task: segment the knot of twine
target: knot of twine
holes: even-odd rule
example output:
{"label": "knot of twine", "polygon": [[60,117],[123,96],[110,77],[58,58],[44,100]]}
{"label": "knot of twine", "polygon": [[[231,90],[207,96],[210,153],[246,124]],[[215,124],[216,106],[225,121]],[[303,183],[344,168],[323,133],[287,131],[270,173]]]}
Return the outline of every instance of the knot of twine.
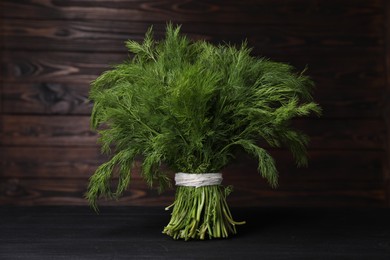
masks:
{"label": "knot of twine", "polygon": [[176,186],[183,186],[194,187],[199,188],[197,187],[216,185],[220,185],[223,179],[222,177],[222,173],[201,173],[197,174],[191,173],[177,173],[176,172],[175,177]]}

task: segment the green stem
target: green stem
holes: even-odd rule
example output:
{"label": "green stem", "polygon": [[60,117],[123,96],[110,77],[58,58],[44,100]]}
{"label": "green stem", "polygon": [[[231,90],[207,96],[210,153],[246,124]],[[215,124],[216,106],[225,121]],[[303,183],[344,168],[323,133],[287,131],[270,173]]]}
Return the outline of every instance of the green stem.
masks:
{"label": "green stem", "polygon": [[167,210],[173,206],[173,208],[170,221],[162,232],[176,239],[182,239],[186,240],[193,239],[199,239],[203,240],[208,235],[209,238],[225,238],[229,236],[229,234],[236,234],[236,230],[235,225],[240,225],[246,222],[238,222],[234,221],[230,212],[226,199],[226,194],[221,185],[214,185],[195,188],[196,187],[185,187],[181,186],[177,187],[175,202],[173,204],[166,208]]}

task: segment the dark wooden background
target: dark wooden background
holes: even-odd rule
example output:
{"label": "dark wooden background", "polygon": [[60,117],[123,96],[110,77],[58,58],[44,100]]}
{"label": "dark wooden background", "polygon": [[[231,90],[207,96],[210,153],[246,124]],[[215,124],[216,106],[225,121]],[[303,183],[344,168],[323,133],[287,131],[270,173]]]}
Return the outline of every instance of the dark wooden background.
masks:
{"label": "dark wooden background", "polygon": [[[301,70],[308,64],[308,72],[316,83],[315,97],[324,109],[323,117],[297,120],[296,124],[311,136],[309,168],[296,169],[288,152],[282,149],[271,151],[277,161],[280,174],[280,188],[273,191],[256,172],[256,162],[243,156],[224,172],[225,184],[234,184],[235,190],[228,200],[234,206],[389,206],[389,92],[390,8],[386,0],[258,0],[181,1],[177,0],[154,1],[88,0],[0,0],[1,19],[0,144],[0,204],[19,205],[86,205],[84,194],[89,177],[103,160],[96,142],[96,134],[89,130],[89,117],[92,105],[87,98],[90,82],[111,65],[120,62],[128,56],[123,42],[128,39],[141,40],[148,27],[153,24],[157,37],[162,37],[167,20],[182,24],[182,31],[194,39],[206,39],[214,43],[223,42],[239,43],[246,38],[254,53],[291,64]],[[118,202],[102,202],[102,204],[123,205],[168,205],[172,200],[173,190],[160,195],[147,187],[136,173],[127,195]]]}

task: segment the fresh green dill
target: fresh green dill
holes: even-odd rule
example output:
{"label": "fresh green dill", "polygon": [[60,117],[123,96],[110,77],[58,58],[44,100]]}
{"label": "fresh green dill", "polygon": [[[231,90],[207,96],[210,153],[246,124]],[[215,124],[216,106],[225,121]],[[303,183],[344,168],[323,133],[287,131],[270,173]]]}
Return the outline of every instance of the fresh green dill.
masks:
{"label": "fresh green dill", "polygon": [[[165,38],[160,41],[154,41],[151,27],[147,32],[143,43],[128,40],[126,46],[134,56],[104,73],[92,82],[90,97],[94,104],[91,119],[92,126],[99,132],[102,151],[112,155],[110,160],[101,165],[91,177],[86,196],[92,206],[97,209],[97,200],[101,197],[116,198],[122,195],[130,183],[132,166],[136,158],[141,158],[141,174],[148,184],[164,189],[171,181],[162,169],[162,165],[168,166],[172,171],[193,173],[218,172],[232,161],[235,155],[240,152],[246,152],[258,160],[258,171],[275,188],[278,183],[278,174],[274,159],[259,143],[262,139],[272,147],[287,147],[293,155],[298,166],[307,164],[307,150],[308,136],[292,128],[290,123],[293,118],[308,116],[313,113],[319,115],[321,111],[320,107],[313,101],[311,93],[313,82],[302,73],[298,73],[291,65],[251,56],[250,50],[245,43],[237,47],[226,44],[216,46],[204,41],[192,41],[180,34],[180,27],[168,24]],[[116,188],[112,189],[112,180],[115,171],[118,175],[119,181]]]}

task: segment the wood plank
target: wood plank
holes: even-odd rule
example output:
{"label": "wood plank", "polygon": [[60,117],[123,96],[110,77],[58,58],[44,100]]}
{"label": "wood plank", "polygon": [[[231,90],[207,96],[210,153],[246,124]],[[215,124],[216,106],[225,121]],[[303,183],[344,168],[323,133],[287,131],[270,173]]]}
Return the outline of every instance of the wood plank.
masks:
{"label": "wood plank", "polygon": [[[3,177],[12,178],[88,178],[95,170],[99,165],[108,159],[106,156],[101,155],[98,147],[18,147],[4,146],[0,152],[0,157]],[[289,152],[284,150],[271,150],[272,154],[275,158],[280,174],[286,176],[299,176],[302,181],[306,180],[330,181],[345,181],[352,178],[351,182],[357,181],[382,180],[382,176],[383,164],[382,160],[383,150],[331,150],[309,150],[309,168],[296,168]],[[245,156],[239,156],[237,160],[224,171],[228,175],[244,174],[258,179],[257,166],[256,162]],[[246,179],[242,179],[246,186],[251,184]],[[135,170],[136,174],[139,168],[137,163]]]}
{"label": "wood plank", "polygon": [[[380,181],[355,181],[351,182],[317,181],[293,181],[282,183],[278,189],[271,189],[262,181],[258,175],[248,179],[254,184],[249,187],[242,181],[242,175],[237,179],[227,178],[225,183],[234,185],[234,191],[229,198],[229,203],[236,206],[357,206],[384,206],[385,200],[385,193]],[[87,203],[84,198],[84,194],[88,183],[87,179],[80,178],[76,179],[68,178],[60,179],[46,178],[34,179],[36,178],[21,179],[13,177],[11,178],[2,179],[3,186],[0,198],[0,204],[29,205],[86,205]],[[146,206],[159,205],[169,205],[173,200],[173,195],[174,191],[170,190],[160,195],[154,190],[147,187],[143,181],[138,178],[134,178],[128,192],[118,201],[101,200],[99,205],[142,205]]]}
{"label": "wood plank", "polygon": [[90,115],[92,107],[92,104],[88,98],[90,86],[89,82],[85,81],[84,83],[77,83],[67,82],[57,83],[53,82],[31,83],[17,82],[19,83],[6,83],[4,89],[3,94],[4,114],[46,114],[50,115],[55,114]]}
{"label": "wood plank", "polygon": [[176,241],[161,233],[162,228],[169,222],[169,212],[164,211],[163,207],[102,207],[100,214],[96,214],[87,207],[67,207],[0,207],[0,242],[1,246],[0,257],[4,259],[27,259],[31,260],[54,259],[198,259],[369,259],[387,260],[390,255],[390,226],[388,222],[390,215],[390,209],[368,208],[364,209],[274,208],[252,207],[248,208],[232,208],[232,213],[235,219],[248,221],[245,225],[237,226],[238,234],[225,239],[216,239],[209,241]]}
{"label": "wood plank", "polygon": [[[86,53],[65,53],[57,52],[53,53],[33,52],[13,52],[3,56],[3,64],[6,69],[4,81],[4,111],[9,112],[34,113],[65,113],[86,114],[90,112],[90,105],[86,97],[89,89],[89,82],[94,79],[103,71],[109,69],[109,65],[124,59],[125,55],[115,54],[105,54],[93,55]],[[316,96],[319,103],[324,106],[324,116],[337,117],[355,116],[368,117],[380,117],[384,99],[382,89],[385,83],[384,74],[384,65],[375,57],[361,57],[331,57],[321,58],[321,62],[305,57],[299,61],[292,59],[294,63],[299,63],[302,69],[306,60],[310,65],[309,73],[317,84]],[[334,91],[338,91],[338,95],[334,95]]]}
{"label": "wood plank", "polygon": [[127,55],[115,54],[106,54],[57,52],[53,53],[47,52],[10,52],[5,53],[1,60],[1,64],[5,69],[3,81],[7,82],[18,81],[38,82],[50,85],[54,83],[64,82],[68,83],[71,82],[84,83],[92,81],[102,72],[109,69],[111,65],[119,63],[126,59]]}
{"label": "wood plank", "polygon": [[0,119],[3,123],[3,128],[0,134],[0,145],[9,146],[66,146],[96,146],[97,138],[97,134],[90,128],[90,116],[33,116],[1,116]]}
{"label": "wood plank", "polygon": [[385,260],[389,258],[390,245],[386,242],[390,240],[390,227],[388,221],[390,214],[389,209],[365,208],[367,209],[271,208],[254,207],[246,208],[232,208],[232,213],[235,219],[248,221],[245,225],[237,226],[238,234],[225,239],[216,239],[209,241],[176,241],[161,233],[162,228],[169,222],[169,212],[165,212],[163,207],[103,207],[100,214],[96,214],[87,207],[67,207],[0,207],[0,241],[2,248],[0,255],[1,259],[27,259],[31,260],[54,259],[193,259],[345,259],[372,259]]}
{"label": "wood plank", "polygon": [[386,139],[385,127],[383,121],[380,119],[375,120],[365,119],[301,119],[294,121],[293,126],[305,133],[309,136],[311,141],[309,145],[310,149],[384,149],[384,143]]}
{"label": "wood plank", "polygon": [[382,118],[383,114],[382,110],[385,103],[383,95],[381,95],[382,91],[376,89],[372,91],[368,90],[358,90],[354,91],[349,89],[341,89],[333,88],[325,90],[320,88],[325,86],[318,82],[318,84],[314,94],[315,98],[315,101],[319,103],[323,110],[322,118],[354,118],[358,119],[371,118]]}
{"label": "wood plank", "polygon": [[[310,163],[309,168],[296,169],[289,154],[284,151],[272,151],[277,163],[280,174],[280,187],[274,190],[269,188],[265,180],[257,173],[255,161],[245,156],[240,156],[237,161],[223,171],[224,175],[224,185],[234,185],[235,191],[230,198],[232,205],[246,206],[250,205],[273,206],[367,206],[383,206],[385,195],[382,179],[383,157],[383,151],[362,150],[344,151],[331,150],[327,151],[310,151]],[[96,148],[78,148],[66,149],[49,147],[45,148],[33,147],[5,147],[0,153],[2,171],[0,195],[0,204],[25,205],[86,205],[83,197],[89,177],[96,168],[98,164],[104,161]],[[172,190],[161,197],[157,196],[156,190],[150,190],[140,178],[138,170],[135,170],[132,185],[128,193],[118,202],[101,202],[105,205],[167,205],[173,198]]]}
{"label": "wood plank", "polygon": [[[12,178],[8,179],[0,179],[2,182],[2,188],[0,194],[0,205],[17,205],[21,206],[52,205],[87,205],[88,203],[84,196],[87,189],[88,179],[79,179],[65,178],[60,180],[51,178],[29,179],[23,179]],[[157,190],[152,190],[139,180],[134,180],[130,186],[130,190],[119,200],[106,200],[102,199],[99,204],[100,206],[109,205],[167,205],[172,203],[172,191],[158,197]]]}
{"label": "wood plank", "polygon": [[[24,82],[45,83],[50,84],[62,82],[66,82],[85,83],[93,80],[104,71],[109,69],[111,65],[119,63],[127,58],[127,54],[92,53],[74,52],[33,52],[12,51],[5,53],[1,60],[1,64],[4,68],[4,78],[1,80],[7,83],[16,82]],[[384,65],[382,61],[382,56],[364,52],[357,56],[348,56],[337,55],[318,57],[287,57],[282,55],[268,58],[283,62],[287,62],[301,70],[309,63],[309,69],[308,73],[318,84],[318,88],[324,87],[328,88],[334,85],[356,90],[362,88],[383,88],[385,82],[384,73]]]}
{"label": "wood plank", "polygon": [[16,147],[4,146],[0,151],[0,155],[2,174],[3,177],[18,178],[18,177],[39,179],[47,177],[54,178],[88,178],[103,161],[108,159],[106,157],[101,155],[98,147],[88,148],[73,148],[49,147]]}
{"label": "wood plank", "polygon": [[[89,82],[74,83],[72,82],[51,82],[34,83],[16,82],[14,83],[5,83],[3,91],[3,110],[5,114],[27,114],[31,115],[38,114],[45,114],[50,115],[55,114],[78,115],[90,115],[92,104],[88,99],[89,86]],[[320,103],[324,111],[322,118],[382,118],[382,109],[385,102],[381,85],[371,85],[352,90],[340,83],[324,84],[318,81],[314,94],[316,101]],[[366,88],[370,89],[368,92]]]}
{"label": "wood plank", "polygon": [[[270,55],[274,55],[281,52],[285,54],[310,56],[315,55],[326,55],[345,54],[354,55],[363,52],[381,53],[383,48],[383,33],[381,29],[382,21],[378,19],[370,23],[363,24],[356,30],[356,21],[336,26],[327,24],[318,25],[309,23],[304,26],[287,24],[282,25],[245,26],[238,24],[196,23],[186,23],[182,25],[182,32],[192,39],[203,39],[215,43],[229,42],[239,44],[246,39],[249,46],[253,47],[255,52]],[[149,22],[135,22],[130,20],[122,21],[87,21],[72,20],[68,21],[46,20],[6,19],[2,33],[4,39],[2,43],[7,50],[62,51],[101,52],[126,52],[124,42],[129,39],[142,41],[147,28],[153,24]],[[157,39],[162,38],[165,32],[165,22],[153,23],[154,34]]]}
{"label": "wood plank", "polygon": [[[382,171],[384,166],[382,161],[383,151],[367,150],[309,150],[309,162],[308,167],[297,168],[290,153],[285,150],[269,150],[275,161],[280,177],[280,186],[301,185],[305,186],[305,190],[311,188],[304,183],[312,183],[319,182],[315,185],[339,185],[340,189],[344,185],[351,185],[355,182],[367,183],[372,182],[378,183],[382,182]],[[267,186],[265,179],[264,181],[257,171],[257,162],[248,156],[244,155],[238,155],[237,160],[223,170],[224,176],[224,181],[226,184],[241,185],[242,188],[256,189],[260,182]],[[346,184],[346,181],[351,183]]]}
{"label": "wood plank", "polygon": [[[242,207],[253,206],[284,206],[317,207],[321,206],[334,207],[346,206],[373,207],[384,206],[385,196],[383,189],[376,186],[369,187],[364,183],[357,183],[353,186],[335,187],[328,183],[321,185],[322,184],[304,183],[311,186],[312,190],[305,190],[304,184],[294,188],[281,188],[272,190],[265,186],[261,185],[257,185],[255,189],[242,188],[238,185],[234,185],[235,189],[228,199],[229,205]],[[0,205],[36,206],[37,205],[88,205],[84,197],[88,181],[87,179],[75,179],[67,178],[62,180],[46,178],[36,179],[30,179],[2,178],[2,188],[0,194]],[[155,190],[151,190],[142,183],[135,182],[130,185],[130,189],[118,200],[100,200],[99,205],[154,206],[168,206],[174,201],[174,190],[170,190],[159,195]]]}
{"label": "wood plank", "polygon": [[385,206],[386,197],[382,177],[383,164],[382,160],[383,152],[365,151],[310,151],[309,168],[295,168],[291,158],[286,153],[272,152],[274,156],[280,174],[279,187],[275,189],[270,188],[266,181],[262,179],[256,169],[257,165],[255,161],[246,157],[239,157],[239,161],[233,164],[223,171],[224,175],[224,185],[234,185],[234,193],[229,197],[230,203],[245,206],[255,205],[262,206],[326,206],[330,207],[339,206]]}
{"label": "wood plank", "polygon": [[[62,147],[77,146],[90,146],[95,147],[97,140],[97,134],[90,129],[90,116],[45,116],[3,115],[0,119],[3,123],[3,128],[0,133],[0,145],[7,146],[58,146]],[[385,127],[383,121],[378,119],[334,119],[330,120],[318,119],[300,119],[294,121],[293,126],[307,134],[311,138],[310,149],[384,149],[385,135]]]}
{"label": "wood plank", "polygon": [[370,1],[362,0],[351,1],[347,0],[339,0],[337,5],[327,0],[320,0],[313,2],[304,0],[282,1],[267,0],[257,1],[246,0],[240,1],[229,0],[225,1],[206,1],[184,2],[175,0],[165,1],[155,1],[135,0],[130,2],[113,0],[109,1],[102,0],[94,1],[56,1],[34,0],[21,1],[3,0],[0,4],[0,9],[8,10],[2,15],[6,18],[41,19],[47,19],[70,20],[74,19],[81,20],[127,20],[155,22],[159,21],[221,23],[234,24],[278,24],[283,23],[298,24],[310,22],[312,24],[331,24],[336,25],[358,20],[365,24],[373,20],[373,17],[379,17],[383,16],[381,0],[374,0]]}
{"label": "wood plank", "polygon": [[275,190],[270,192],[261,191],[254,194],[242,192],[237,188],[233,194],[229,197],[228,201],[231,206],[252,207],[250,206],[273,207],[384,207],[385,196],[382,189],[362,190],[353,190],[345,188],[339,190],[328,187],[328,191],[320,191],[302,192],[298,190],[290,191]]}

